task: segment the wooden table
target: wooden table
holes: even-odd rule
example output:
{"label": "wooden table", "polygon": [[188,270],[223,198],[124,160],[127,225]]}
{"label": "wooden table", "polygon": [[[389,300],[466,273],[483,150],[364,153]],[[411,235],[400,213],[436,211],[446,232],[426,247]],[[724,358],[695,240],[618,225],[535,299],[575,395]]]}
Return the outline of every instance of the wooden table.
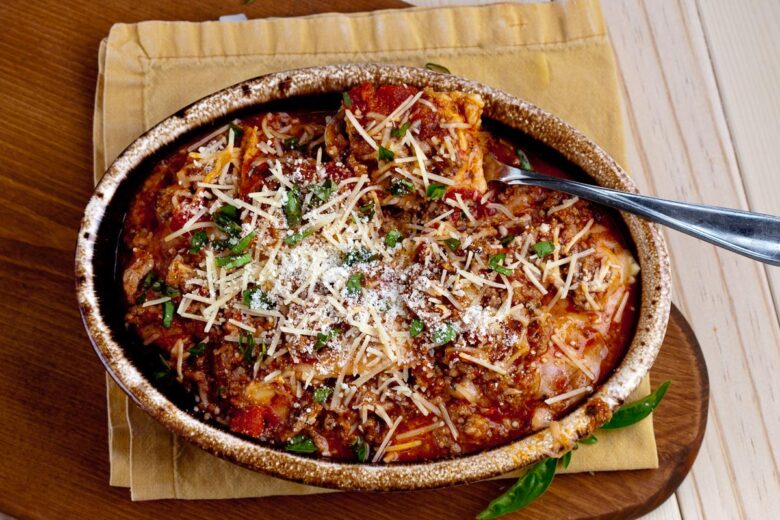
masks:
{"label": "wooden table", "polygon": [[[109,487],[103,375],[82,329],[73,292],[72,263],[76,232],[83,207],[91,192],[91,127],[98,44],[114,22],[165,19],[207,20],[242,11],[253,17],[298,15],[335,10],[354,11],[402,5],[396,1],[273,2],[260,0],[247,7],[239,0],[218,3],[198,0],[183,3],[142,1],[74,2],[6,0],[0,8],[0,159],[0,217],[4,223],[0,236],[0,401],[0,511],[16,517],[97,517],[109,511],[126,518],[156,506],[130,503],[126,490]],[[644,191],[662,196],[780,213],[780,186],[776,172],[780,159],[780,55],[776,33],[780,25],[780,4],[771,0],[750,2],[675,0],[602,0],[623,82],[632,153],[628,167]],[[707,435],[694,469],[673,498],[651,516],[658,518],[760,518],[780,510],[780,484],[778,473],[780,422],[780,328],[779,324],[780,272],[671,232],[668,236],[675,268],[676,302],[689,319],[703,347],[710,372],[712,398]]]}

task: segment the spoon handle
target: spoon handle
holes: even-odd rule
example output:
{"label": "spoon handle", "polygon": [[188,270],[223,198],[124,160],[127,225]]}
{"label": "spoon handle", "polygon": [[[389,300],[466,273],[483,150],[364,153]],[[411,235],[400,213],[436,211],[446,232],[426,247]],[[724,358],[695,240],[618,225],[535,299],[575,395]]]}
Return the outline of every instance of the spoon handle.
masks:
{"label": "spoon handle", "polygon": [[740,254],[771,265],[780,266],[780,218],[769,215],[719,207],[686,203],[620,191],[575,181],[562,179],[534,172],[506,166],[507,174],[502,176],[500,180],[509,184],[533,185],[567,193],[613,208],[635,214]]}

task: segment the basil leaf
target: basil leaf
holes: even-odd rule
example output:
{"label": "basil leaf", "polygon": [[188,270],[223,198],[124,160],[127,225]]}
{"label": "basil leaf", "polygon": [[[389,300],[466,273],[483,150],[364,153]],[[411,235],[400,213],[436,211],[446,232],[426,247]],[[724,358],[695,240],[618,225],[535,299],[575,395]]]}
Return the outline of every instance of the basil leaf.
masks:
{"label": "basil leaf", "polygon": [[354,273],[347,279],[346,286],[347,294],[353,296],[361,292],[362,287],[362,283],[363,275],[360,273]]}
{"label": "basil leaf", "polygon": [[445,239],[444,242],[448,247],[451,251],[456,252],[459,250],[461,243],[462,242],[458,239],[454,238],[448,238],[450,239]]}
{"label": "basil leaf", "polygon": [[393,179],[390,184],[389,190],[392,195],[401,196],[411,193],[415,190],[415,185],[407,179],[400,178],[396,179]]}
{"label": "basil leaf", "polygon": [[222,209],[229,207],[235,209],[231,206],[224,206],[219,211],[215,212],[212,218],[213,221],[218,228],[230,237],[234,238],[238,238],[242,231],[241,225],[237,221],[237,213],[235,217],[230,215],[231,211],[223,212]]}
{"label": "basil leaf", "polygon": [[292,137],[284,139],[283,144],[285,148],[286,149],[290,151],[298,150],[299,146],[299,141],[297,137]]}
{"label": "basil leaf", "polygon": [[403,239],[402,235],[397,229],[393,229],[389,231],[385,238],[385,244],[388,248],[392,248],[396,246],[399,241]]}
{"label": "basil leaf", "polygon": [[625,427],[636,423],[647,417],[660,403],[672,381],[666,381],[659,386],[653,393],[640,400],[624,406],[615,412],[610,421],[600,427],[603,429],[616,429]]}
{"label": "basil leaf", "polygon": [[254,359],[255,344],[255,340],[252,334],[247,332],[240,332],[238,346],[243,358],[246,363],[253,363]]}
{"label": "basil leaf", "polygon": [[292,246],[296,246],[304,239],[314,233],[314,228],[308,228],[304,230],[294,234],[285,236],[284,241],[287,245]]}
{"label": "basil leaf", "polygon": [[247,264],[251,262],[252,260],[251,254],[247,253],[243,255],[235,255],[223,257],[219,257],[215,259],[215,263],[218,267],[222,267],[227,270],[237,268]]}
{"label": "basil leaf", "polygon": [[519,478],[517,482],[502,495],[491,502],[486,509],[477,515],[478,520],[492,519],[518,510],[528,505],[544,493],[551,483],[554,477],[558,460],[554,458],[547,458],[532,466],[525,475]]}
{"label": "basil leaf", "polygon": [[377,152],[377,156],[378,160],[385,161],[392,161],[394,158],[394,152],[384,147],[380,146]]}
{"label": "basil leaf", "polygon": [[598,442],[598,438],[594,435],[579,440],[578,443],[581,444],[589,445],[594,444]]}
{"label": "basil leaf", "polygon": [[555,248],[552,242],[548,241],[542,241],[534,244],[533,248],[538,258],[542,258],[553,252]]}
{"label": "basil leaf", "polygon": [[517,148],[516,150],[516,154],[519,160],[520,168],[526,170],[532,170],[532,166],[527,156],[521,149]]}
{"label": "basil leaf", "polygon": [[426,190],[426,196],[431,200],[438,200],[444,197],[447,188],[445,185],[432,183],[434,184],[429,184]]}
{"label": "basil leaf", "polygon": [[199,342],[188,350],[189,353],[191,357],[197,357],[201,355],[205,352],[206,344],[202,342]]}
{"label": "basil leaf", "polygon": [[559,460],[561,465],[564,469],[568,468],[569,465],[571,460],[572,452],[573,451],[567,451]]}
{"label": "basil leaf", "polygon": [[425,64],[425,68],[432,71],[440,73],[450,74],[451,73],[449,69],[439,64],[429,62]]}
{"label": "basil leaf", "polygon": [[397,128],[393,128],[391,131],[391,136],[395,138],[403,138],[405,135],[410,126],[410,122],[406,122]]}
{"label": "basil leaf", "polygon": [[305,435],[296,435],[290,439],[284,449],[289,452],[296,453],[309,454],[317,452],[317,449],[312,439]]}
{"label": "basil leaf", "polygon": [[421,334],[425,327],[424,323],[420,319],[414,318],[410,323],[409,332],[411,337],[413,338]]}
{"label": "basil leaf", "polygon": [[359,462],[364,462],[368,459],[369,451],[369,447],[361,437],[357,437],[355,441],[353,442],[352,447],[355,453],[356,457]]}
{"label": "basil leaf", "polygon": [[370,221],[373,217],[375,213],[375,206],[374,201],[371,201],[362,205],[358,208],[360,215],[366,217]]}
{"label": "basil leaf", "polygon": [[506,253],[501,253],[491,256],[489,259],[489,267],[494,271],[503,275],[508,276],[512,274],[513,270],[502,265],[506,257]]}
{"label": "basil leaf", "polygon": [[230,248],[233,253],[243,253],[247,248],[250,244],[252,240],[257,234],[257,230],[253,230],[253,231],[249,233],[240,240],[234,245]]}
{"label": "basil leaf", "polygon": [[198,252],[208,243],[208,238],[207,234],[203,231],[198,231],[193,233],[190,240],[191,248],[190,246],[189,251],[192,255]]}
{"label": "basil leaf", "polygon": [[287,222],[288,227],[292,228],[300,225],[302,218],[301,195],[300,188],[298,185],[294,185],[291,189],[287,191],[287,197],[283,208]]}
{"label": "basil leaf", "polygon": [[237,221],[239,216],[238,213],[238,208],[229,204],[225,204],[219,208],[218,212],[221,214],[226,216],[235,221]]}
{"label": "basil leaf", "polygon": [[343,92],[342,95],[343,103],[345,107],[350,108],[352,107],[352,101],[350,96],[348,92]]}
{"label": "basil leaf", "polygon": [[332,388],[326,386],[322,386],[317,388],[314,392],[314,400],[319,403],[324,403],[331,394],[332,394],[333,390]]}
{"label": "basil leaf", "polygon": [[243,134],[243,129],[239,126],[233,123],[229,123],[229,133],[233,133],[234,144],[234,146],[239,139],[240,139]]}
{"label": "basil leaf", "polygon": [[457,336],[457,332],[454,326],[450,323],[445,323],[434,327],[431,334],[433,341],[436,346],[442,346],[454,340]]}
{"label": "basil leaf", "polygon": [[499,241],[501,245],[506,246],[512,243],[516,237],[516,235],[510,234],[508,234],[500,239],[500,241]]}
{"label": "basil leaf", "polygon": [[163,306],[162,325],[166,328],[170,328],[172,323],[174,311],[174,307],[173,302],[169,300],[164,302]]}
{"label": "basil leaf", "polygon": [[322,184],[314,184],[309,186],[309,190],[313,193],[314,196],[322,202],[327,202],[330,198],[333,192],[336,188],[336,184],[330,179],[326,179]]}
{"label": "basil leaf", "polygon": [[348,266],[352,266],[359,263],[367,263],[372,261],[378,258],[378,255],[372,253],[366,248],[356,248],[358,249],[353,249],[346,253],[343,257],[343,263]]}

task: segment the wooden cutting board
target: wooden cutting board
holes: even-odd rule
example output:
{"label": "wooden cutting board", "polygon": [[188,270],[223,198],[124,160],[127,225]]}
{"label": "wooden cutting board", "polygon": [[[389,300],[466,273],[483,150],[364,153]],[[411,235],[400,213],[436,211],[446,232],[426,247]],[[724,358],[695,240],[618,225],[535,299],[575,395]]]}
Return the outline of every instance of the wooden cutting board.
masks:
{"label": "wooden cutting board", "polygon": [[[612,518],[635,518],[652,510],[664,502],[675,490],[688,472],[698,452],[704,433],[708,408],[709,390],[707,371],[700,347],[688,323],[677,308],[673,306],[665,341],[651,373],[653,387],[666,380],[673,381],[663,402],[653,416],[660,464],[659,469],[559,475],[542,498],[520,512],[505,518],[552,518],[559,519]],[[231,500],[229,509],[247,518],[273,518],[277,520],[299,520],[306,518],[350,520],[411,518],[474,518],[488,503],[515,481],[503,479],[444,489],[397,493],[344,493]],[[183,501],[166,500],[136,504],[136,517],[216,517],[225,511],[225,500]]]}

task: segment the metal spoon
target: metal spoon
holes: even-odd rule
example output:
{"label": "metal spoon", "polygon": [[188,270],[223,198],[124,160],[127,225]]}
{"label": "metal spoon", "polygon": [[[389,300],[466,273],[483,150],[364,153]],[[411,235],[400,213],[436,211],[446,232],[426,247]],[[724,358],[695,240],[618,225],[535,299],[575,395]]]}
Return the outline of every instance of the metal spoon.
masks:
{"label": "metal spoon", "polygon": [[532,171],[517,168],[495,161],[490,161],[492,167],[486,169],[486,178],[510,184],[531,185],[559,191],[573,195],[610,207],[632,213],[737,253],[771,265],[780,266],[780,218],[769,215],[719,207],[679,202],[615,190],[580,182],[562,179]]}

